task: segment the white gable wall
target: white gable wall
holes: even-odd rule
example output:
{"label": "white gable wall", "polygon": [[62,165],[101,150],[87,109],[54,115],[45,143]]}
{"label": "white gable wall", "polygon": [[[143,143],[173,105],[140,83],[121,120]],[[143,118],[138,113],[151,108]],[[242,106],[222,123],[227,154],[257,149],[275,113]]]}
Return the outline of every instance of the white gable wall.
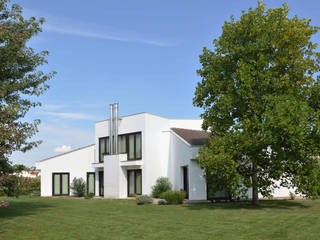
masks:
{"label": "white gable wall", "polygon": [[94,153],[95,145],[89,146],[84,148],[50,158],[51,159],[44,160],[37,163],[37,169],[41,169],[41,196],[52,196],[52,173],[59,173],[66,172],[70,173],[70,185],[74,177],[82,177],[86,182],[87,172],[94,172],[94,169],[91,164],[94,160]]}

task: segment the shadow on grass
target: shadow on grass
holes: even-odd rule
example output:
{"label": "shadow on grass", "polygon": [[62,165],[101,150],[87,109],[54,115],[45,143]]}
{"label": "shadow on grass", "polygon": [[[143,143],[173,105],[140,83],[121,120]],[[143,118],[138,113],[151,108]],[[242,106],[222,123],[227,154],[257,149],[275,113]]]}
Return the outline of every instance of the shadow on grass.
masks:
{"label": "shadow on grass", "polygon": [[303,208],[307,208],[311,207],[303,203],[306,201],[300,201],[280,200],[260,200],[258,206],[256,206],[252,205],[250,201],[235,202],[213,203],[194,203],[185,205],[183,206],[191,210],[211,209],[214,210],[221,209],[226,210],[247,209],[247,210],[272,209],[284,209]]}
{"label": "shadow on grass", "polygon": [[0,210],[0,220],[3,219],[8,219],[17,217],[22,216],[27,216],[34,215],[39,211],[53,207],[53,205],[46,202],[41,201],[37,199],[33,199],[31,202],[30,199],[19,199],[9,198],[7,199],[2,199],[4,200],[8,200],[10,204],[8,207],[2,207]]}

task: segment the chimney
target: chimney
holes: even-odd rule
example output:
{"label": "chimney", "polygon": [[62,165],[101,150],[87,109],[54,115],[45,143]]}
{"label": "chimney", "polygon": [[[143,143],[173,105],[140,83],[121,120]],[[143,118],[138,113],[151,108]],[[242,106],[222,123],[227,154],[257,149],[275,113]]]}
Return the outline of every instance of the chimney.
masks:
{"label": "chimney", "polygon": [[119,116],[118,109],[119,103],[109,104],[110,113],[109,114],[109,149],[110,155],[114,154],[118,154],[118,124]]}

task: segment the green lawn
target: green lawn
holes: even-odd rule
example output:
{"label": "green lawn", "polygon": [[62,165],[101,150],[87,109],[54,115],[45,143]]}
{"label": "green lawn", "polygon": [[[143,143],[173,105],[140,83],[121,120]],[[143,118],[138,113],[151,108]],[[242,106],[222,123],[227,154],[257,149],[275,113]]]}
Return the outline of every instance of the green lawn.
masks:
{"label": "green lawn", "polygon": [[243,239],[247,240],[272,239],[301,239],[305,240],[320,239],[320,200],[313,201],[309,200],[283,201],[262,201],[259,207],[253,207],[247,203],[196,204],[175,206],[137,206],[133,200],[94,200],[53,198],[32,198],[24,197],[19,199],[9,198],[11,205],[7,208],[0,208],[0,239],[6,240],[21,239],[43,240],[56,239],[152,239],[193,239],[197,240],[206,239]]}

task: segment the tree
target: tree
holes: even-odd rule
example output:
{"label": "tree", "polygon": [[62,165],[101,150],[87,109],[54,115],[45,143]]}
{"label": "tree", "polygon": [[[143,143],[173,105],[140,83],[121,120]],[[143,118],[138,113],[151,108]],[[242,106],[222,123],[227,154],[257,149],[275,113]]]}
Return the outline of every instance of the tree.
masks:
{"label": "tree", "polygon": [[29,170],[29,168],[22,164],[16,164],[12,166],[12,171],[15,173],[20,173],[25,170],[27,170],[25,171]]}
{"label": "tree", "polygon": [[252,188],[252,199],[254,204],[258,204],[258,193],[268,197],[276,186],[275,182],[279,181],[281,186],[296,187],[298,192],[302,193],[309,197],[318,197],[320,183],[319,165],[316,157],[320,154],[320,87],[318,74],[320,67],[320,54],[316,50],[317,45],[311,41],[311,37],[316,34],[319,28],[310,25],[310,19],[294,17],[288,18],[289,7],[285,4],[280,8],[267,9],[262,2],[258,0],[258,6],[243,13],[238,21],[232,16],[230,21],[224,23],[221,36],[214,40],[214,51],[204,48],[200,60],[203,67],[196,72],[203,78],[197,85],[193,102],[195,106],[203,108],[203,128],[210,131],[210,139],[205,147],[201,149],[197,159],[200,165],[210,174],[218,178],[220,182],[228,182],[228,189],[232,190],[234,194],[240,194],[239,189]]}
{"label": "tree", "polygon": [[47,51],[35,52],[32,48],[27,46],[27,42],[41,31],[41,26],[45,19],[36,20],[33,16],[26,20],[22,15],[22,10],[20,6],[13,4],[9,7],[9,0],[0,0],[0,168],[0,175],[8,171],[8,158],[13,152],[18,150],[24,152],[33,148],[39,145],[41,141],[31,141],[30,139],[37,131],[37,127],[41,120],[35,120],[31,122],[27,122],[22,120],[30,109],[41,104],[34,101],[34,97],[41,95],[49,87],[46,83],[56,72],[46,74],[38,70],[38,67],[46,63]]}

